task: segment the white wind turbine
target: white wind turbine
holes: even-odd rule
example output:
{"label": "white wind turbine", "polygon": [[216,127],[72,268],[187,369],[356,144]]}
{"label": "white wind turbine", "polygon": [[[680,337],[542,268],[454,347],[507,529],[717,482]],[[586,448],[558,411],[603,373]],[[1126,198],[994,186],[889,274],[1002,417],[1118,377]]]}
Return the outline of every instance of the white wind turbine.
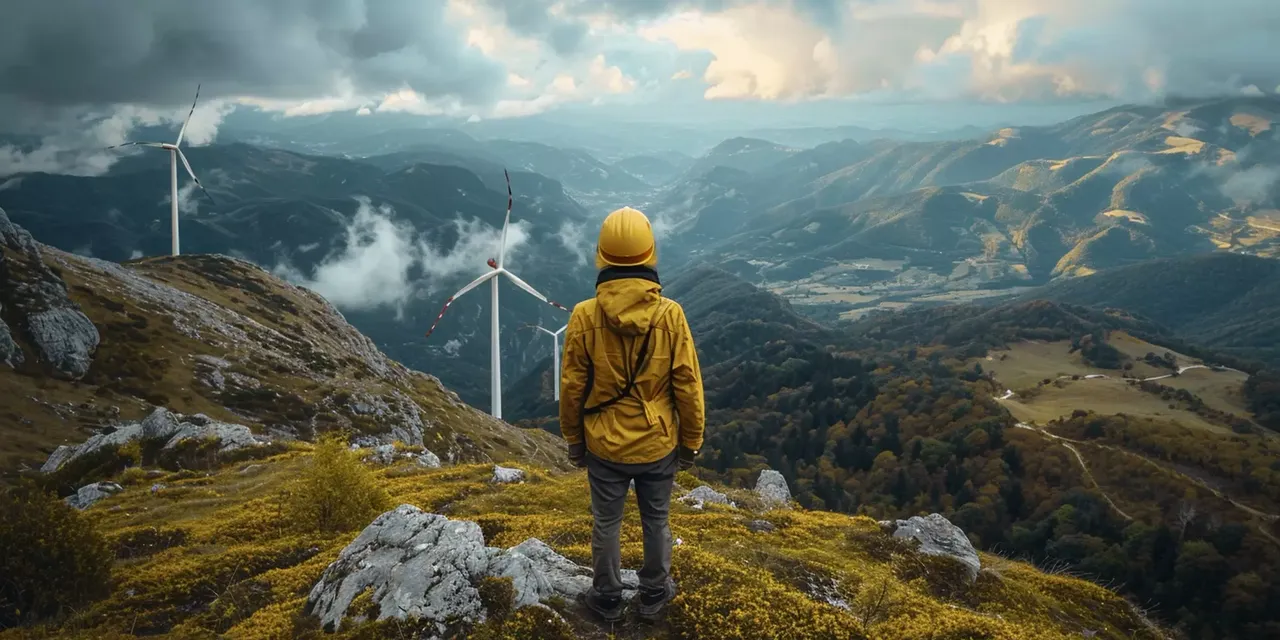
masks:
{"label": "white wind turbine", "polygon": [[524,326],[535,329],[552,337],[553,341],[553,369],[554,391],[554,400],[558,402],[560,399],[560,357],[561,353],[560,340],[561,334],[567,329],[567,325],[553,331],[539,325],[527,324]]}
{"label": "white wind turbine", "polygon": [[140,146],[157,148],[169,151],[171,162],[170,173],[171,181],[170,188],[171,210],[172,255],[176,256],[180,254],[179,237],[179,221],[177,167],[177,162],[180,158],[182,163],[190,177],[201,190],[212,202],[216,202],[195,175],[189,162],[179,148],[198,100],[200,85],[198,85],[195,98],[190,111],[180,130],[177,139],[173,144],[153,142],[128,142],[106,148],[111,149],[129,146]]}
{"label": "white wind turbine", "polygon": [[487,281],[491,282],[491,413],[495,418],[502,419],[499,306],[499,276],[506,276],[514,284],[539,300],[564,311],[570,311],[566,307],[549,299],[504,267],[506,237],[510,223],[513,200],[509,175],[504,169],[508,192],[508,205],[502,230],[497,259],[490,258],[487,263],[492,270],[471,282],[447,299],[441,311],[426,336],[430,336],[452,303],[461,296]]}

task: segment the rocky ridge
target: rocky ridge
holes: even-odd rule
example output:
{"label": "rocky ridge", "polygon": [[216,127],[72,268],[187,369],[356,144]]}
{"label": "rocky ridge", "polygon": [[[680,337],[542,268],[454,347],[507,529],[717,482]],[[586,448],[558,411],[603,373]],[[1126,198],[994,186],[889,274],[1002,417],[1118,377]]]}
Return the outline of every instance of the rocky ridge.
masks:
{"label": "rocky ridge", "polygon": [[550,434],[519,430],[467,406],[435,378],[392,361],[319,295],[281,280],[250,263],[226,256],[196,255],[151,258],[119,264],[67,253],[42,245],[0,213],[0,393],[9,411],[0,415],[0,433],[13,436],[0,458],[5,467],[39,467],[59,444],[69,446],[140,423],[158,408],[214,424],[243,426],[256,437],[279,442],[340,430],[353,433],[353,441],[365,448],[398,443],[430,449],[442,461],[500,460],[515,452],[553,467],[568,465]]}

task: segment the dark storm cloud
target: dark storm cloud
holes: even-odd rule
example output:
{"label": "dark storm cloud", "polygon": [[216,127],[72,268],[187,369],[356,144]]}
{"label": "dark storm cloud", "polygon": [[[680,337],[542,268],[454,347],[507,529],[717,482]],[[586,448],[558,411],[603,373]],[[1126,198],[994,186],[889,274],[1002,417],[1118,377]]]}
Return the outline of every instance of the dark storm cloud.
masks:
{"label": "dark storm cloud", "polygon": [[342,93],[347,88],[358,94],[394,91],[406,86],[429,97],[450,95],[467,102],[490,101],[505,80],[504,68],[465,46],[464,31],[446,21],[444,0],[228,0],[206,1],[138,0],[119,2],[96,0],[41,0],[14,4],[5,10],[0,32],[0,104],[51,107],[124,103],[171,105],[187,101],[195,83],[203,83],[205,94],[285,99],[303,99]]}
{"label": "dark storm cloud", "polygon": [[576,19],[564,19],[550,15],[548,3],[543,0],[488,0],[488,5],[503,13],[507,26],[522,36],[535,38],[547,42],[558,55],[566,56],[577,52],[588,31],[586,24]]}

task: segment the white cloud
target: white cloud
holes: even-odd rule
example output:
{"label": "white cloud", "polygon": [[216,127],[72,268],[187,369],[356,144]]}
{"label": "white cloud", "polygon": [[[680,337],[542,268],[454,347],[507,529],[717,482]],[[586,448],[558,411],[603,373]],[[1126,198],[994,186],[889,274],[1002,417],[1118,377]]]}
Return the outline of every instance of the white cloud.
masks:
{"label": "white cloud", "polygon": [[337,306],[356,309],[395,308],[399,314],[413,293],[414,286],[409,278],[410,270],[418,260],[411,226],[393,221],[394,211],[386,205],[375,208],[367,198],[358,198],[359,206],[346,234],[343,246],[323,260],[309,277],[286,265],[277,265],[275,272],[301,285],[314,290]]}
{"label": "white cloud", "polygon": [[[189,180],[185,183],[181,183],[183,170],[179,168],[180,184],[178,191],[178,206],[180,215],[184,216],[198,214],[200,204],[199,199],[202,195],[196,193],[197,187],[195,183]],[[170,205],[171,201],[170,195],[167,191],[162,198],[159,204],[167,209]]]}
{"label": "white cloud", "polygon": [[687,69],[683,69],[678,71],[671,76],[671,80],[675,81],[691,79],[693,77],[693,73]]}
{"label": "white cloud", "polygon": [[[446,249],[439,249],[424,240],[417,242],[417,248],[421,267],[426,277],[428,292],[437,292],[452,284],[462,275],[479,276],[489,269],[485,263],[488,258],[496,258],[501,240],[501,230],[476,219],[466,220],[459,218],[453,222],[459,240],[451,247]],[[529,241],[528,222],[516,221],[508,228],[506,260],[509,264]]]}
{"label": "white cloud", "polygon": [[[461,277],[475,277],[489,269],[484,260],[497,255],[501,231],[477,219],[456,219],[452,226],[457,238],[450,247],[438,247],[419,234],[411,224],[396,220],[394,210],[388,205],[373,206],[368,198],[359,197],[357,210],[346,230],[343,243],[306,274],[288,261],[281,261],[272,270],[276,275],[316,291],[340,308],[366,310],[390,308],[400,315],[409,301],[424,293],[435,294],[456,285]],[[507,261],[517,258],[530,239],[527,223],[518,220],[509,227],[507,239]],[[313,251],[315,245],[303,245],[299,252]]]}
{"label": "white cloud", "polygon": [[576,223],[566,220],[561,225],[556,236],[561,245],[572,254],[580,265],[587,265],[591,263],[596,243],[587,234],[587,225],[583,223]]}

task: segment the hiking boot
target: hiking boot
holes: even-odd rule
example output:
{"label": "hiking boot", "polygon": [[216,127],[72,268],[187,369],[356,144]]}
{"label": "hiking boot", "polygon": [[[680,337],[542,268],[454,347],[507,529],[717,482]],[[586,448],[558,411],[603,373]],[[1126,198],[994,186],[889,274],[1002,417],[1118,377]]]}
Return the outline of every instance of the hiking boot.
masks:
{"label": "hiking boot", "polygon": [[655,620],[661,616],[666,605],[674,596],[676,591],[674,581],[668,580],[664,588],[656,589],[641,589],[636,599],[636,613],[640,618],[651,621]]}
{"label": "hiking boot", "polygon": [[583,605],[607,623],[617,622],[623,618],[624,610],[622,601],[619,596],[606,597],[599,594],[592,589],[583,596]]}

